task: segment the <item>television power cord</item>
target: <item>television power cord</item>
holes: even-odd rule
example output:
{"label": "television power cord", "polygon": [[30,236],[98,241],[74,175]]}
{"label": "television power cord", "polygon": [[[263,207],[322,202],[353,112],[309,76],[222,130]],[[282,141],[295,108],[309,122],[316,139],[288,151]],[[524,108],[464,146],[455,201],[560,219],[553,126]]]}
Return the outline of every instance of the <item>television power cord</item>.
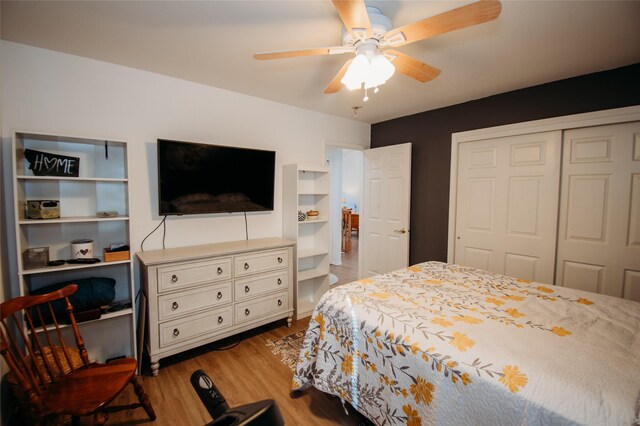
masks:
{"label": "television power cord", "polygon": [[142,240],[140,248],[142,252],[143,250],[144,252],[144,244],[147,239],[161,226],[163,226],[163,230],[162,245],[163,249],[165,249],[166,227],[166,220],[168,215],[164,215],[163,219],[162,220],[159,225],[155,228]]}
{"label": "television power cord", "polygon": [[245,226],[245,230],[246,240],[248,240],[248,230],[247,217],[247,213],[245,210],[244,212]]}

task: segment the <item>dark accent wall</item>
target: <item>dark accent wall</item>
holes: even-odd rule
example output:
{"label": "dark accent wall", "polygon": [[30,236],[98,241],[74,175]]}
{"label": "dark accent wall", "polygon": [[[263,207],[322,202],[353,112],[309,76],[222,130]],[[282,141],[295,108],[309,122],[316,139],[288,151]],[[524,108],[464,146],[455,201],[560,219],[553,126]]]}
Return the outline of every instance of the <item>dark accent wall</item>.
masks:
{"label": "dark accent wall", "polygon": [[544,84],[383,122],[372,125],[371,134],[371,148],[412,142],[411,205],[411,223],[410,264],[431,260],[447,261],[451,137],[453,133],[496,126],[561,116],[636,105],[640,105],[640,63],[633,65]]}

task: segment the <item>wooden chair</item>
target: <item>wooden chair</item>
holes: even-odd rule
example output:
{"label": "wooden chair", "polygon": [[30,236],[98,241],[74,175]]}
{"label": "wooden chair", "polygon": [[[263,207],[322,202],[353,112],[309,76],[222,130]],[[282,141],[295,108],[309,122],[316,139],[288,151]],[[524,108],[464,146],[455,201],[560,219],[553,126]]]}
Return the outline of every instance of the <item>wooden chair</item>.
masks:
{"label": "wooden chair", "polygon": [[341,251],[347,253],[351,251],[352,247],[351,237],[352,221],[352,213],[351,209],[342,208],[342,230],[341,247]]}
{"label": "wooden chair", "polygon": [[[135,375],[137,363],[133,358],[119,359],[106,364],[91,363],[77,325],[69,298],[79,288],[74,283],[49,294],[18,297],[4,302],[0,305],[0,351],[11,369],[9,380],[19,401],[26,408],[36,424],[47,423],[59,420],[59,416],[71,416],[76,424],[81,416],[94,415],[94,424],[105,424],[110,412],[143,407],[151,420],[155,420],[156,416],[148,397]],[[107,406],[131,382],[140,402],[123,406]],[[51,303],[62,298],[67,311],[65,318],[56,317]],[[43,310],[50,313],[54,324],[44,325]],[[72,332],[75,346],[67,345],[63,336]],[[67,329],[61,328],[62,320],[71,324]]]}
{"label": "wooden chair", "polygon": [[356,235],[359,236],[359,213],[352,213],[351,216],[351,227],[352,231],[355,231]]}

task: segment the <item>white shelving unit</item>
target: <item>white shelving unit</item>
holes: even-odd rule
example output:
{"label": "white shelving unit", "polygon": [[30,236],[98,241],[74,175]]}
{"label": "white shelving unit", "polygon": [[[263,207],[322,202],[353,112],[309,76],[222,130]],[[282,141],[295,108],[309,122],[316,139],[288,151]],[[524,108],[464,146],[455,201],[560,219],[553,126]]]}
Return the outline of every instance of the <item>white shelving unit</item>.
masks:
{"label": "white shelving unit", "polygon": [[[132,259],[105,262],[102,257],[103,249],[114,243],[130,243],[129,196],[127,148],[126,142],[21,132],[15,132],[13,139],[12,151],[14,156],[13,165],[16,244],[20,295],[26,295],[33,291],[52,284],[93,277],[107,277],[116,280],[114,302],[133,303],[135,298],[133,284],[133,268]],[[136,329],[135,310],[130,307],[113,312],[103,313],[99,319],[79,323],[91,360],[103,362],[110,358],[121,356],[136,357]],[[23,262],[23,252],[29,248],[49,247],[49,260],[67,260],[72,258],[71,241],[77,239],[92,239],[94,256],[100,258],[102,262],[91,264],[65,264],[58,266],[27,267]],[[79,177],[34,175],[25,156],[26,149],[79,158]],[[27,200],[60,200],[60,217],[53,219],[31,219],[27,217],[26,205]],[[98,217],[97,213],[103,211],[118,211],[117,217]]]}
{"label": "white shelving unit", "polygon": [[[294,270],[295,277],[294,282],[295,318],[299,319],[309,316],[312,312],[320,298],[329,288],[329,190],[330,186],[329,167],[322,165],[309,165],[292,164],[283,166],[283,180],[284,184],[283,193],[283,229],[285,238],[296,241],[295,256],[297,260],[297,266]],[[320,213],[317,219],[298,220],[298,211],[305,213],[310,210],[316,210]]]}

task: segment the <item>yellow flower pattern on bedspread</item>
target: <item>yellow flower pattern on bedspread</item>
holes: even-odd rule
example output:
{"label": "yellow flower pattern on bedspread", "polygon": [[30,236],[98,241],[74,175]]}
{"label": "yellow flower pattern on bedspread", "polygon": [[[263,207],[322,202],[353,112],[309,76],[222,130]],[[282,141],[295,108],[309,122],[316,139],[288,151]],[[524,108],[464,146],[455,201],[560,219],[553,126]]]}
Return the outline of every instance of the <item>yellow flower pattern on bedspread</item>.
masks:
{"label": "yellow flower pattern on bedspread", "polygon": [[[339,286],[323,296],[311,318],[293,381],[293,389],[303,389],[311,385],[344,399],[378,425],[471,424],[494,424],[531,423],[598,423],[602,414],[587,406],[602,404],[602,387],[620,385],[620,400],[629,392],[629,401],[604,401],[610,408],[630,404],[619,417],[632,419],[636,410],[634,398],[640,396],[640,304],[633,302],[513,278],[465,267],[437,262],[427,262],[404,269]],[[575,388],[570,382],[572,376],[584,377],[590,369],[600,369],[607,356],[628,360],[626,364],[617,366],[593,383],[593,397],[578,399],[576,408],[563,399]],[[597,321],[628,326],[611,332],[612,341],[597,342],[602,331],[589,328],[602,326]],[[612,311],[611,305],[623,308],[610,319],[602,318]],[[485,410],[480,417],[477,411],[504,403],[504,409]],[[553,388],[547,392],[544,387],[550,375]]]}

